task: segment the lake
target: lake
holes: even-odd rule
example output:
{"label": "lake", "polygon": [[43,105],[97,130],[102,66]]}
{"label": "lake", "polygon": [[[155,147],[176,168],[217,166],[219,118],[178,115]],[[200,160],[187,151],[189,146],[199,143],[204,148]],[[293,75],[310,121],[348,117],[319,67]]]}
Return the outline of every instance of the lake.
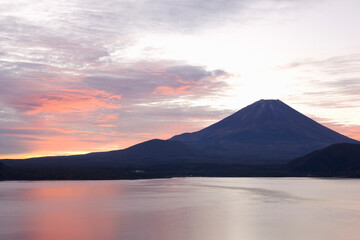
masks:
{"label": "lake", "polygon": [[44,181],[0,182],[0,240],[159,240],[218,240],[222,239],[267,240],[356,240],[360,239],[360,179],[276,178],[175,178],[169,179],[102,181]]}

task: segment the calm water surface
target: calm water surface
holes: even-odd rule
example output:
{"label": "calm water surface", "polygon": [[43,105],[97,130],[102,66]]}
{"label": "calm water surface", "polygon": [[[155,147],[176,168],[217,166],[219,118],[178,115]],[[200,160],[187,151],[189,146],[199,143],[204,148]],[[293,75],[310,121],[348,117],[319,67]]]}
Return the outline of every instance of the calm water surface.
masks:
{"label": "calm water surface", "polygon": [[194,240],[218,240],[222,239],[247,240],[356,240],[360,239],[360,180],[272,178],[177,178],[173,179],[122,181],[57,181],[35,182],[0,182],[0,240],[9,240],[125,240]]}

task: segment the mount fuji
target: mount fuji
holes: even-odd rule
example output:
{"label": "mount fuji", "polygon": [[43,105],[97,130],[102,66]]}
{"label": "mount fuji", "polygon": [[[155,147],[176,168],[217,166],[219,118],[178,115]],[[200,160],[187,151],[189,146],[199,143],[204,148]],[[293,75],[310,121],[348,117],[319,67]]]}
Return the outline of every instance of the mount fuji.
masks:
{"label": "mount fuji", "polygon": [[359,143],[359,142],[334,131],[320,124],[290,107],[279,100],[260,100],[240,110],[226,118],[216,123],[197,132],[180,134],[171,138],[170,140],[179,141],[187,144],[201,150],[205,154],[214,157],[218,157],[235,160],[238,162],[253,163],[268,163],[283,162],[336,143]]}

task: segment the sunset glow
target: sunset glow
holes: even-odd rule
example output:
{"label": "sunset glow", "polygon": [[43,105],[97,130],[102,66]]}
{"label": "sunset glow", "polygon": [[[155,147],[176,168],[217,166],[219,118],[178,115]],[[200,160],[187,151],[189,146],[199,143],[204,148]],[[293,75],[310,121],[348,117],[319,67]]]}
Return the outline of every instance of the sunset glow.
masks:
{"label": "sunset glow", "polygon": [[0,81],[0,158],[19,158],[52,155],[66,155],[126,148],[136,143],[155,138],[167,139],[177,134],[199,130],[260,99],[279,99],[299,111],[330,128],[360,141],[360,30],[353,28],[360,20],[360,2],[356,0],[296,1],[289,0],[281,1],[197,1],[108,1],[100,3],[92,0],[51,1],[3,0],[0,7]]}

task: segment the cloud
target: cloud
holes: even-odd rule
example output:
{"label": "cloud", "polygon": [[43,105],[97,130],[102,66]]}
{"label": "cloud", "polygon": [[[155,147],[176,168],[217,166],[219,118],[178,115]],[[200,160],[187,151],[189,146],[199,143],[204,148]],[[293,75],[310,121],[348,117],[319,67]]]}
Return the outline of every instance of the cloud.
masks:
{"label": "cloud", "polygon": [[192,0],[172,1],[166,0],[152,1],[146,0],[134,1],[130,0],[120,1],[106,1],[101,4],[94,0],[83,1],[79,0],[67,1],[56,1],[46,0],[35,3],[23,0],[4,0],[0,8],[0,22],[5,22],[0,26],[1,42],[2,49],[0,57],[7,60],[43,64],[60,67],[83,68],[102,65],[108,61],[113,61],[114,54],[120,52],[120,55],[130,47],[135,46],[143,33],[158,34],[165,32],[179,32],[190,34],[197,30],[207,28],[212,29],[223,25],[228,21],[245,22],[255,15],[261,16],[267,12],[279,11],[300,5],[302,1],[287,0],[266,2],[259,0],[252,1],[248,0],[215,0],[211,1],[199,0]]}
{"label": "cloud", "polygon": [[314,116],[311,118],[319,122],[329,128],[344,135],[354,139],[360,141],[360,125],[358,124],[344,124],[336,122],[334,122],[334,120],[326,118],[321,118]]}
{"label": "cloud", "polygon": [[[120,104],[121,96],[112,94],[104,91],[88,88],[81,82],[81,78],[74,77],[67,74],[39,73],[38,71],[32,72],[20,67],[18,63],[14,63],[15,70],[10,72],[4,71],[0,71],[0,83],[2,87],[0,90],[0,102],[9,109],[13,109],[23,113],[31,114],[42,113],[56,113],[88,111],[94,111],[100,108],[119,108]],[[46,71],[46,66],[39,69]],[[67,78],[67,80],[62,79]]]}
{"label": "cloud", "polygon": [[[198,128],[208,121],[215,120],[220,113],[208,106],[198,107],[192,107],[190,101],[217,95],[227,88],[226,79],[232,75],[222,70],[209,70],[203,66],[194,66],[178,61],[163,60],[150,62],[143,61],[117,65],[112,64],[98,69],[86,69],[72,73],[67,71],[63,72],[56,72],[57,68],[43,64],[29,64],[21,62],[4,61],[0,63],[7,67],[0,70],[2,87],[0,91],[0,137],[4,140],[10,136],[12,149],[19,148],[19,153],[24,152],[25,156],[41,154],[65,154],[71,152],[86,151],[101,151],[127,147],[133,144],[156,137],[168,138],[185,130]],[[183,103],[179,105],[175,103],[179,98],[183,98]],[[15,152],[2,151],[0,155],[10,154]],[[194,119],[202,121],[197,124]],[[66,141],[61,143],[56,141]]]}
{"label": "cloud", "polygon": [[[354,97],[360,100],[359,91],[360,93],[360,76],[357,78],[341,78],[334,81],[323,83],[324,86],[333,89],[333,93],[334,91],[335,93]],[[360,67],[358,71],[360,72]]]}
{"label": "cloud", "polygon": [[98,117],[97,123],[101,123],[101,124],[105,123],[109,123],[119,119],[119,115],[117,114],[107,114],[109,115],[105,115],[99,118]]}
{"label": "cloud", "polygon": [[32,147],[26,142],[30,139],[28,138],[20,137],[4,135],[0,135],[0,152],[2,156],[12,154],[17,154],[26,153],[32,150]]}
{"label": "cloud", "polygon": [[122,95],[125,102],[134,102],[149,101],[149,99],[164,99],[175,98],[170,95],[185,95],[189,97],[197,98],[213,94],[221,93],[222,89],[227,87],[225,80],[231,75],[222,70],[215,70],[211,71],[202,66],[183,65],[175,61],[161,61],[157,62],[141,62],[132,64],[122,68],[113,69],[103,72],[95,73],[91,76],[84,78],[84,82],[90,87],[96,89]]}
{"label": "cloud", "polygon": [[185,94],[189,94],[193,93],[188,89],[192,87],[188,85],[185,85],[180,87],[174,88],[167,86],[160,86],[156,87],[154,91],[153,90],[153,94],[160,95],[174,95]]}
{"label": "cloud", "polygon": [[358,74],[360,70],[359,64],[360,60],[360,53],[353,53],[351,54],[334,56],[329,58],[319,60],[317,59],[307,59],[299,61],[293,62],[284,66],[279,67],[283,69],[306,68],[313,68],[314,71],[320,71],[323,73],[335,75],[335,76],[345,74],[350,74],[354,73]]}
{"label": "cloud", "polygon": [[359,94],[360,90],[360,53],[352,53],[354,54],[342,55],[320,60],[312,59],[299,61],[280,67],[280,69],[287,71],[297,71],[299,85],[298,90],[299,92],[297,96],[290,97],[287,99],[296,98],[298,103],[303,103],[314,106],[326,108],[359,108],[360,96]]}
{"label": "cloud", "polygon": [[30,94],[17,99],[10,103],[11,106],[24,112],[28,114],[47,113],[62,113],[85,112],[94,111],[100,108],[113,108],[115,109],[121,107],[117,102],[122,98],[119,96],[115,96],[107,93],[103,91],[89,90],[73,89],[69,89],[56,92],[39,92]]}

